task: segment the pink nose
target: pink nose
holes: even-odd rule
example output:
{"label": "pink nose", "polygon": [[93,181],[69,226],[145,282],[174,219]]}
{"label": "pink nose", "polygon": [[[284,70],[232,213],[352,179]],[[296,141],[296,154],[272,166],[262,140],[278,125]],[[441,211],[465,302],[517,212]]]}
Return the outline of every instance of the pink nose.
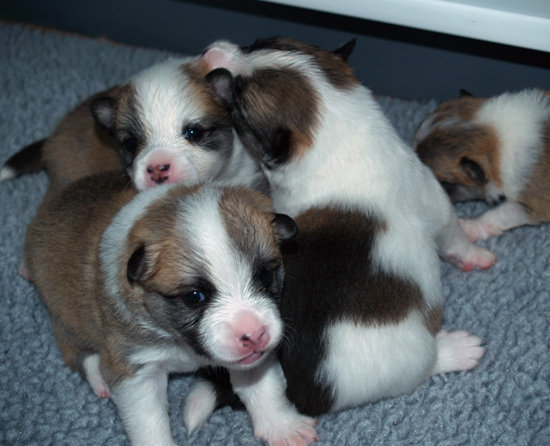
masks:
{"label": "pink nose", "polygon": [[270,340],[270,336],[265,327],[263,326],[252,332],[242,334],[239,339],[240,348],[243,353],[247,352],[260,351],[264,350]]}
{"label": "pink nose", "polygon": [[170,164],[159,164],[155,166],[148,166],[147,171],[150,175],[151,181],[152,181],[158,184],[161,184],[168,179],[170,172],[169,173],[170,168]]}

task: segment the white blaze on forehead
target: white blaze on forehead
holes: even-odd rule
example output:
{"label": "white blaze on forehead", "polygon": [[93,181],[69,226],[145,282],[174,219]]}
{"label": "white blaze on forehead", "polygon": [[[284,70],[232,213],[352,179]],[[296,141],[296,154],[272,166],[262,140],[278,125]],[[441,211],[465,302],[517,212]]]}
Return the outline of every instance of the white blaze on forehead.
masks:
{"label": "white blaze on forehead", "polygon": [[199,119],[205,114],[201,109],[201,102],[196,100],[195,95],[190,94],[191,82],[184,70],[185,66],[196,62],[197,58],[186,58],[182,59],[170,59],[141,72],[130,81],[136,92],[136,104],[148,145],[169,146],[174,144],[174,140],[178,140],[183,137],[182,133],[184,121],[191,122]]}
{"label": "white blaze on forehead", "polygon": [[177,220],[181,223],[181,229],[198,259],[204,266],[208,273],[208,278],[215,286],[219,290],[231,296],[237,296],[242,294],[247,286],[251,272],[249,262],[238,253],[233,242],[227,233],[219,208],[219,203],[222,193],[222,188],[214,187],[210,187],[202,189],[180,205],[181,219]]}

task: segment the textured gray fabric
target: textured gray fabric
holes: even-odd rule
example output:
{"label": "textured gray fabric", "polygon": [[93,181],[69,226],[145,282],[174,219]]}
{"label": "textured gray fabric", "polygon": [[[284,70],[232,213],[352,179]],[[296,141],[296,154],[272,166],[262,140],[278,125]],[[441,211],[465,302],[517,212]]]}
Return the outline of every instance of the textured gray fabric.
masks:
{"label": "textured gray fabric", "polygon": [[[442,262],[442,274],[446,299],[444,326],[451,329],[467,329],[485,340],[487,351],[476,370],[432,377],[412,394],[321,417],[317,428],[321,445],[550,445],[550,439],[550,328],[549,324],[550,306],[550,226],[518,228],[485,244],[501,259],[490,271],[463,273]],[[47,185],[47,175],[43,173],[0,183],[0,445],[126,445],[127,439],[113,403],[96,397],[88,384],[65,366],[56,344],[49,318],[32,285],[18,276],[26,226],[34,214]],[[49,134],[62,116],[81,100],[92,93],[120,82],[135,72],[169,56],[166,52],[140,49],[0,23],[0,164],[24,145]],[[203,428],[189,437],[182,423],[182,401],[193,377],[175,376],[170,380],[169,397],[173,433],[179,445],[247,445],[260,444],[253,436],[249,415],[226,408],[216,413]],[[419,103],[381,97],[380,102],[403,137],[409,141],[418,122],[436,105],[434,101]],[[483,203],[460,205],[459,212],[464,216],[478,214],[487,208]]]}

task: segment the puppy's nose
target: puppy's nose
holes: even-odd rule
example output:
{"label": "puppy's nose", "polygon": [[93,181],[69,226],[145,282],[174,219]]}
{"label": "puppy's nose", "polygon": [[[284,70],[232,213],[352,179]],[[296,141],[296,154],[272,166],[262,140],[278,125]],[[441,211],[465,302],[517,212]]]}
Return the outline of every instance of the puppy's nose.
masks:
{"label": "puppy's nose", "polygon": [[265,346],[269,341],[269,335],[266,331],[265,327],[262,326],[256,330],[250,333],[245,333],[240,337],[240,341],[243,348],[248,349],[248,348],[252,349],[255,347],[257,348]]}
{"label": "puppy's nose", "polygon": [[147,171],[152,181],[158,184],[161,184],[168,179],[170,171],[170,164],[159,164],[155,166],[148,166]]}

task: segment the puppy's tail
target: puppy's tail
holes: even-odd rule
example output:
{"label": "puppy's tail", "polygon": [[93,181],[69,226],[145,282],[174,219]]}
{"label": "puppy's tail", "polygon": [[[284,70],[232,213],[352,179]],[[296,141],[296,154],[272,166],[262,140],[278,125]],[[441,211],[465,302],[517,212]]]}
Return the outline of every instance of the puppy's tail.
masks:
{"label": "puppy's tail", "polygon": [[197,429],[217,410],[228,405],[235,409],[243,409],[244,405],[233,391],[230,383],[229,374],[226,369],[218,368],[208,367],[200,370],[200,376],[192,385],[186,397],[183,412],[183,419],[189,435],[190,435]]}
{"label": "puppy's tail", "polygon": [[25,175],[40,172],[44,167],[42,155],[42,149],[46,139],[42,139],[31,144],[23,148],[8,159],[0,171],[0,182]]}

